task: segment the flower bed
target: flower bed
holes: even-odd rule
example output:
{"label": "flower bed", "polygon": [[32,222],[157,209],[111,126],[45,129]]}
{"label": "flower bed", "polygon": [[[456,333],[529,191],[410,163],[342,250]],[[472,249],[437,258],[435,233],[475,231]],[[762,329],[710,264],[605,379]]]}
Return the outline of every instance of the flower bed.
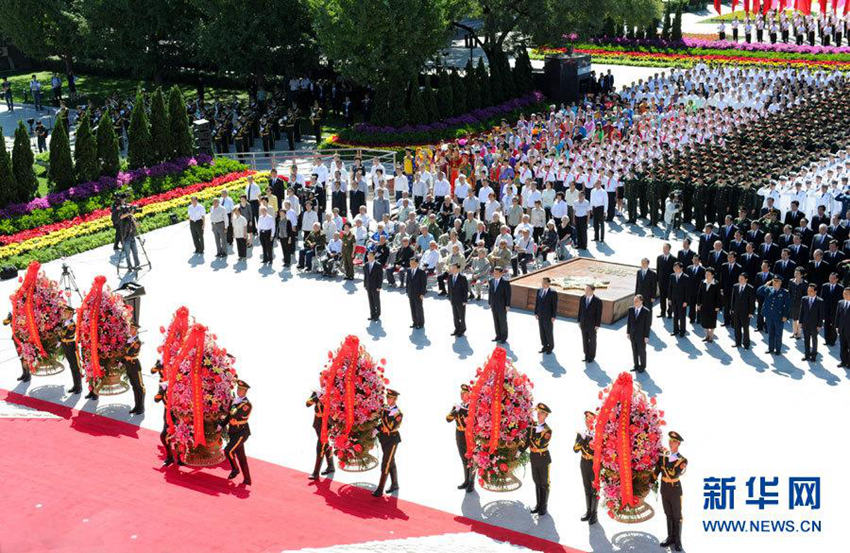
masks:
{"label": "flower bed", "polygon": [[[107,209],[77,219],[24,232],[4,240],[16,239],[17,241],[0,247],[0,261],[24,267],[33,259],[44,262],[110,243],[114,240],[111,218]],[[141,209],[136,215],[140,231],[145,232],[171,224],[171,214],[175,215],[179,221],[187,218],[186,206],[192,196],[197,196],[200,202],[208,204],[225,189],[236,195],[244,189],[247,175],[254,175],[253,171],[241,171],[213,179],[135,201]],[[266,179],[265,175],[256,175],[256,181],[261,185]]]}
{"label": "flower bed", "polygon": [[662,452],[660,427],[664,425],[663,412],[657,409],[655,398],[650,399],[640,387],[633,383],[630,373],[621,373],[613,385],[599,394],[602,404],[597,413],[593,449],[596,453],[593,462],[595,488],[602,488],[609,516],[623,522],[641,522],[652,516],[652,510],[642,501],[656,485],[653,471]]}
{"label": "flower bed", "polygon": [[[626,38],[600,39],[592,41],[597,46],[612,47],[616,46],[631,50],[633,49],[648,48],[658,51],[685,50],[739,50],[743,52],[762,52],[782,54],[805,55],[835,55],[837,60],[850,60],[850,47],[800,45],[785,43],[736,43],[731,41],[711,40],[702,38],[685,37],[680,41],[657,39],[630,39]],[[698,51],[694,53],[713,53]]]}
{"label": "flower bed", "polygon": [[364,146],[384,148],[400,148],[416,145],[432,144],[445,139],[458,138],[486,130],[498,124],[502,119],[516,117],[522,112],[542,109],[541,103],[544,99],[543,93],[534,92],[525,96],[508,101],[498,105],[479,109],[462,115],[423,125],[396,127],[383,127],[362,123],[351,129],[346,129],[324,141],[320,147],[324,148],[358,146]]}
{"label": "flower bed", "polygon": [[385,360],[381,359],[379,363],[375,362],[360,344],[357,336],[348,336],[336,352],[329,352],[330,364],[321,372],[320,383],[323,416],[320,437],[323,444],[332,444],[341,469],[355,471],[367,470],[376,466],[377,462],[370,452],[374,447],[384,401],[385,386],[389,383],[384,374]]}
{"label": "flower bed", "polygon": [[521,449],[527,435],[533,401],[531,389],[533,385],[526,375],[519,372],[507,358],[505,350],[497,346],[483,367],[478,369],[470,393],[468,422],[466,430],[467,456],[472,467],[477,472],[480,486],[493,491],[510,491],[518,488],[520,483],[513,473],[518,467],[528,463],[529,454]]}
{"label": "flower bed", "polygon": [[50,224],[69,220],[111,206],[115,190],[121,188],[136,197],[143,197],[200,182],[207,181],[224,174],[246,169],[245,165],[226,158],[217,159],[214,163],[196,164],[193,157],[184,164],[172,162],[159,165],[152,169],[133,172],[137,177],[128,181],[121,175],[132,175],[128,173],[119,175],[119,186],[100,188],[96,186],[75,188],[73,195],[68,196],[66,192],[51,195],[44,198],[38,198],[27,204],[16,204],[3,210],[5,214],[0,219],[0,244],[7,243],[2,241],[2,235],[8,235]]}
{"label": "flower bed", "polygon": [[13,339],[22,362],[34,375],[47,367],[55,366],[57,358],[60,354],[60,337],[62,325],[62,311],[67,305],[66,299],[57,282],[46,277],[40,270],[40,264],[34,260],[29,266],[24,278],[20,279],[21,287],[11,296],[12,306],[11,326]]}
{"label": "flower bed", "polygon": [[102,394],[112,394],[124,392],[129,387],[122,380],[125,374],[122,358],[127,350],[128,342],[131,332],[132,312],[121,296],[113,292],[105,283],[107,279],[103,276],[97,276],[78,310],[77,329],[77,340],[80,362],[90,389]]}
{"label": "flower bed", "polygon": [[[217,344],[216,337],[201,324],[194,324],[188,331],[175,356],[164,365],[165,377],[168,383],[166,406],[167,439],[182,460],[188,464],[196,466],[210,466],[223,461],[222,442],[222,422],[228,417],[236,382],[236,374],[233,357]],[[180,340],[175,338],[175,332],[183,334],[186,330],[182,328],[175,331],[169,330],[170,342],[166,341],[170,351]],[[188,321],[188,310],[184,320],[179,309],[170,327],[180,326]]]}

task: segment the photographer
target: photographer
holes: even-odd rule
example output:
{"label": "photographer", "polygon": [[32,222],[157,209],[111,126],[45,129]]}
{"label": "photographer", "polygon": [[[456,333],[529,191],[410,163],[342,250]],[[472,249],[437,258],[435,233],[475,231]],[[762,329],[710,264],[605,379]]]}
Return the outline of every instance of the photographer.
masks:
{"label": "photographer", "polygon": [[[123,255],[126,257],[127,265],[129,270],[137,270],[141,269],[136,242],[136,237],[138,233],[137,224],[134,215],[139,209],[138,207],[127,203],[124,197],[119,210],[119,216]],[[132,253],[134,263],[131,264],[130,254]]]}
{"label": "photographer", "polygon": [[675,232],[675,230],[678,226],[676,221],[678,216],[682,209],[682,205],[680,193],[678,191],[674,191],[669,196],[665,204],[664,218],[665,228],[665,234],[664,238],[667,239],[671,232]]}
{"label": "photographer", "polygon": [[111,219],[115,232],[113,248],[116,251],[120,249],[121,237],[121,209],[124,203],[124,197],[123,193],[116,193],[111,207]]}

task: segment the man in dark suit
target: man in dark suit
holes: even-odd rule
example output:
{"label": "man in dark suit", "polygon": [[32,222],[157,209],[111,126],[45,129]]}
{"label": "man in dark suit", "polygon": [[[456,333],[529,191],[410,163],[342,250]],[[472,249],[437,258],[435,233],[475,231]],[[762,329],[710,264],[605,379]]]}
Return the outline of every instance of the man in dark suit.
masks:
{"label": "man in dark suit", "polygon": [[688,275],[684,274],[682,263],[676,262],[673,267],[673,273],[668,278],[668,289],[673,319],[673,329],[672,336],[677,336],[684,337],[686,330],[686,315],[689,296],[690,284]]}
{"label": "man in dark suit", "polygon": [[[808,247],[810,246],[814,236],[815,232],[808,226],[806,217],[801,220],[801,225],[794,230],[794,234],[800,234],[801,239],[802,243]],[[808,249],[811,251],[811,248]]]}
{"label": "man in dark suit", "polygon": [[823,300],[824,314],[824,332],[825,342],[827,346],[833,346],[837,339],[836,329],[834,323],[835,315],[838,303],[841,299],[843,294],[843,288],[838,282],[838,272],[831,272],[829,276],[828,282],[823,284],[820,289],[820,296]]}
{"label": "man in dark suit", "polygon": [[817,208],[817,213],[812,216],[810,223],[810,227],[813,232],[818,232],[822,224],[826,228],[829,224],[829,216],[826,214],[824,205],[819,205]]}
{"label": "man in dark suit", "polygon": [[369,303],[370,313],[369,321],[379,321],[381,312],[380,299],[380,291],[382,286],[383,274],[383,268],[375,259],[375,255],[374,251],[369,251],[367,255],[367,262],[364,266],[364,285],[366,289]]}
{"label": "man in dark suit", "polygon": [[643,297],[638,293],[634,298],[634,304],[633,308],[629,310],[626,331],[632,347],[634,367],[632,370],[641,373],[645,371],[646,367],[646,346],[649,340],[652,316],[650,311],[643,304]]}
{"label": "man in dark suit", "polygon": [[775,262],[773,268],[773,273],[782,276],[783,280],[783,287],[787,287],[794,275],[797,265],[794,261],[790,259],[790,250],[786,248],[781,251],[780,259]]}
{"label": "man in dark suit", "polygon": [[405,286],[410,306],[412,318],[412,323],[411,328],[420,329],[424,327],[424,320],[423,299],[427,289],[427,277],[424,271],[419,268],[419,263],[418,258],[412,257],[409,261],[410,266],[407,270],[407,276]]}
{"label": "man in dark suit", "polygon": [[727,251],[735,251],[739,256],[746,252],[746,248],[749,243],[743,239],[743,235],[740,231],[736,231],[733,239],[729,243],[724,246]]}
{"label": "man in dark suit", "polygon": [[454,331],[451,336],[459,337],[464,336],[466,329],[465,316],[466,308],[466,304],[469,294],[469,288],[467,279],[464,275],[460,274],[460,265],[455,263],[450,266],[449,270],[450,274],[447,281],[449,299],[451,304],[454,324]]}
{"label": "man in dark suit", "polygon": [[601,300],[594,295],[595,288],[591,283],[585,287],[585,294],[579,301],[578,322],[581,330],[583,350],[585,356],[583,361],[589,363],[594,361],[596,353],[596,341],[598,328],[601,324],[602,306]]}
{"label": "man in dark suit", "polygon": [[812,237],[810,250],[813,252],[819,249],[825,251],[829,249],[829,244],[834,238],[827,233],[827,225],[823,224],[819,227],[818,232]]}
{"label": "man in dark suit", "polygon": [[635,294],[640,295],[644,298],[645,306],[651,311],[654,299],[656,295],[658,280],[657,274],[649,268],[649,259],[644,257],[641,261],[641,268],[636,272]]}
{"label": "man in dark suit", "polygon": [[668,289],[671,277],[673,273],[673,267],[676,260],[670,253],[671,247],[669,243],[664,243],[662,254],[657,257],[656,264],[656,275],[658,280],[659,302],[661,309],[660,317],[670,317],[672,314],[672,310],[668,303]]}
{"label": "man in dark suit", "polygon": [[790,246],[791,258],[799,267],[806,267],[810,258],[810,250],[808,246],[803,243],[802,237],[799,233],[795,233],[792,246]]}
{"label": "man in dark suit", "polygon": [[683,241],[682,249],[677,252],[677,260],[681,263],[683,267],[688,267],[692,264],[694,255],[697,255],[697,252],[693,251],[690,247],[691,243],[690,239],[686,238]]}
{"label": "man in dark suit", "polygon": [[541,287],[537,292],[534,310],[538,323],[542,347],[539,353],[551,354],[554,347],[554,341],[553,324],[557,314],[558,297],[556,292],[550,288],[550,277],[543,277]]}
{"label": "man in dark suit", "polygon": [[510,283],[502,278],[504,270],[501,266],[494,267],[494,278],[490,279],[489,284],[488,304],[489,304],[493,318],[496,336],[493,341],[500,343],[506,342],[508,338],[507,311],[510,306],[511,300],[511,287]]}
{"label": "man in dark suit", "polygon": [[757,221],[752,221],[750,226],[750,230],[746,234],[745,238],[748,242],[752,243],[757,247],[761,244],[763,240],[765,235],[764,231],[760,227],[760,223]]}
{"label": "man in dark suit", "polygon": [[737,263],[737,255],[733,252],[729,252],[727,256],[727,261],[717,273],[720,279],[720,286],[722,291],[723,311],[724,318],[722,325],[727,327],[731,322],[731,305],[732,293],[734,285],[738,283],[738,277],[743,271],[742,267]]}
{"label": "man in dark suit", "polygon": [[711,267],[717,272],[719,272],[724,264],[727,260],[727,252],[722,248],[722,244],[718,239],[715,243],[714,248],[709,252],[707,260],[705,261],[706,267]]}
{"label": "man in dark suit", "polygon": [[834,322],[835,327],[840,340],[840,362],[838,366],[844,368],[850,368],[850,287],[843,289],[843,299],[838,304],[835,315]]}
{"label": "man in dark suit", "polygon": [[796,199],[791,202],[791,208],[785,215],[784,220],[784,224],[789,225],[793,228],[798,227],[801,221],[804,217],[804,215],[799,209],[799,203]]}
{"label": "man in dark suit", "polygon": [[824,324],[825,311],[824,302],[821,298],[817,296],[817,287],[813,284],[809,284],[806,297],[802,299],[798,321],[803,330],[805,349],[805,354],[802,360],[804,361],[808,360],[815,361],[817,357],[817,339],[819,331]]}
{"label": "man in dark suit", "polygon": [[806,275],[809,282],[815,284],[819,287],[823,284],[828,281],[828,277],[831,269],[828,263],[823,260],[823,252],[820,250],[815,250],[813,254],[813,260],[809,262]]}
{"label": "man in dark suit", "polygon": [[282,207],[284,203],[285,191],[285,182],[277,174],[276,170],[272,169],[269,174],[269,188],[273,196],[277,197],[277,205]]}
{"label": "man in dark suit", "polygon": [[737,259],[738,263],[741,265],[742,269],[748,276],[749,281],[753,281],[757,272],[760,270],[762,259],[758,254],[754,252],[753,244],[747,243],[744,254]]}
{"label": "man in dark suit", "polygon": [[738,278],[738,282],[735,286],[732,293],[732,315],[734,324],[735,338],[735,347],[739,347],[743,346],[746,350],[750,348],[750,321],[754,313],[756,296],[754,288],[748,282],[748,277],[745,273],[741,273]]}
{"label": "man in dark suit", "polygon": [[771,265],[780,257],[780,249],[773,241],[772,233],[767,233],[762,244],[759,247],[758,252],[762,260],[769,261]]}
{"label": "man in dark suit", "polygon": [[712,249],[715,242],[720,239],[720,235],[713,231],[713,225],[709,223],[705,226],[704,233],[700,236],[698,244],[698,254],[702,260],[707,260],[710,252]]}
{"label": "man in dark suit", "polygon": [[[773,281],[774,274],[770,272],[768,263],[763,261],[761,271],[754,274],[753,283],[754,290],[757,290],[763,286],[768,285]],[[757,297],[757,304],[758,306],[756,331],[762,331],[765,327],[765,319],[762,310],[762,300]]]}
{"label": "man in dark suit", "polygon": [[688,298],[689,312],[688,318],[693,325],[696,320],[697,297],[700,283],[702,283],[705,277],[705,269],[700,262],[700,257],[695,257],[692,265],[688,266],[686,273],[689,278]]}
{"label": "man in dark suit", "polygon": [[824,254],[823,258],[830,266],[834,270],[838,267],[839,263],[845,259],[846,257],[845,253],[838,248],[839,242],[834,239],[829,244],[829,249]]}
{"label": "man in dark suit", "polygon": [[721,240],[725,249],[729,250],[729,245],[735,237],[738,228],[734,225],[732,216],[727,214],[725,217],[724,225],[720,227],[719,231]]}

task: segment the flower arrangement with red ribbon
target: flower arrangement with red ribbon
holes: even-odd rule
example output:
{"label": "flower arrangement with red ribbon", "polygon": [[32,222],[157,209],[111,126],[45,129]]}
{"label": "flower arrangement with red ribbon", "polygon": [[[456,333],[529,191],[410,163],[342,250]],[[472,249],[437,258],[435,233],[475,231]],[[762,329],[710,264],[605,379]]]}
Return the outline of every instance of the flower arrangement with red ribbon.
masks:
{"label": "flower arrangement with red ribbon", "polygon": [[338,350],[328,354],[330,364],[325,367],[320,376],[320,395],[323,409],[321,440],[323,444],[332,444],[342,467],[364,457],[373,448],[384,402],[385,385],[389,383],[384,376],[385,359],[377,364],[360,344],[357,336],[347,336]]}
{"label": "flower arrangement with red ribbon", "polygon": [[11,296],[12,306],[11,322],[13,339],[22,361],[31,372],[35,372],[39,365],[58,356],[62,321],[62,310],[67,304],[66,298],[56,282],[47,278],[40,270],[40,262],[32,261],[29,266],[18,290]]}
{"label": "flower arrangement with red ribbon", "polygon": [[[161,354],[161,364],[163,377],[167,382],[169,377],[173,375],[173,370],[171,370],[171,363],[177,356],[185,340],[189,330],[189,310],[182,305],[175,313],[167,330],[162,326],[159,331],[165,335],[164,343],[156,349]],[[166,409],[166,420],[169,428],[173,427],[173,417],[170,409]],[[168,388],[167,395],[166,405],[170,405],[172,394],[172,388]]]}
{"label": "flower arrangement with red ribbon", "polygon": [[527,376],[519,372],[508,359],[504,349],[497,346],[482,368],[477,369],[475,381],[471,383],[466,431],[467,455],[469,461],[476,470],[481,480],[497,485],[510,473],[528,460],[527,454],[522,454],[520,450],[529,425],[533,403],[532,390],[533,384]]}
{"label": "flower arrangement with red ribbon", "polygon": [[105,376],[124,369],[120,361],[125,352],[131,332],[132,320],[132,309],[126,304],[121,296],[113,292],[105,283],[107,279],[103,276],[97,276],[78,311],[77,328],[77,342],[80,349],[80,358],[84,372],[93,389],[97,390]]}
{"label": "flower arrangement with red ribbon", "polygon": [[[182,456],[192,448],[220,443],[221,428],[219,423],[228,417],[236,382],[234,359],[224,348],[219,347],[214,336],[202,324],[193,324],[189,329],[178,351],[165,367],[168,382],[167,405],[175,420],[167,428],[168,438]],[[179,309],[172,324],[182,320],[182,313]],[[184,315],[188,323],[188,309]],[[181,332],[175,328],[175,333]]]}
{"label": "flower arrangement with red ribbon", "polygon": [[593,464],[595,489],[603,488],[609,516],[614,517],[616,513],[636,507],[649,492],[654,483],[652,472],[662,451],[660,426],[664,425],[663,412],[655,407],[656,401],[645,394],[639,385],[635,385],[629,373],[622,373],[611,387],[600,392],[599,398],[603,400],[597,414],[593,448],[595,452]]}

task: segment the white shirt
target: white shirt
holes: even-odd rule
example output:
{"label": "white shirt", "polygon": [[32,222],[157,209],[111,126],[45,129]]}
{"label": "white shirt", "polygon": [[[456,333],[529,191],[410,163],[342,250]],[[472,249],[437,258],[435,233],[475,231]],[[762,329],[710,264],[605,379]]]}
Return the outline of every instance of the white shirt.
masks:
{"label": "white shirt", "polygon": [[219,206],[212,207],[210,211],[210,221],[212,224],[223,223],[226,229],[228,226],[228,222],[227,213],[224,207],[217,205]]}
{"label": "white shirt", "polygon": [[451,189],[450,184],[448,180],[444,179],[439,179],[434,184],[434,197],[442,197],[450,195]]}
{"label": "white shirt", "polygon": [[234,206],[234,202],[233,199],[229,197],[221,198],[219,200],[220,204],[225,210],[228,215],[231,214]]}
{"label": "white shirt", "polygon": [[608,198],[607,194],[604,189],[600,188],[592,188],[590,195],[590,205],[593,207],[603,207],[607,209],[608,205]]}
{"label": "white shirt", "polygon": [[265,215],[261,215],[258,220],[257,227],[258,231],[274,231],[275,221],[273,216],[267,214]]}
{"label": "white shirt", "polygon": [[233,219],[233,236],[238,239],[242,239],[247,237],[247,220],[244,216],[240,215]]}
{"label": "white shirt", "polygon": [[422,254],[420,261],[422,268],[426,270],[434,269],[436,268],[440,258],[438,250],[433,249],[429,249]]}
{"label": "white shirt", "polygon": [[255,181],[246,185],[245,192],[248,201],[259,200],[259,195],[260,197],[261,190],[259,186]]}
{"label": "white shirt", "polygon": [[200,203],[196,205],[188,205],[188,215],[190,221],[197,221],[202,219],[206,215],[206,210],[204,206]]}

